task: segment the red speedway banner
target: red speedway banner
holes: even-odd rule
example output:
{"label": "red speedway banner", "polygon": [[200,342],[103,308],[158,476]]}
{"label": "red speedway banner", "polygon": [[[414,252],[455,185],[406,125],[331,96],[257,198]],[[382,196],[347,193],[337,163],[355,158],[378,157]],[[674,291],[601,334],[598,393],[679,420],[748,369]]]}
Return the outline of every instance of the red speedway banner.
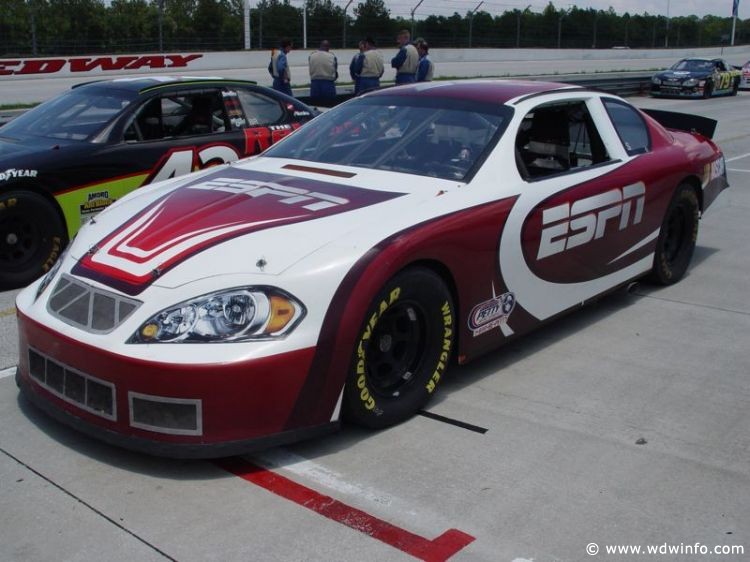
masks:
{"label": "red speedway banner", "polygon": [[151,55],[127,55],[105,56],[71,57],[31,58],[0,59],[0,80],[18,78],[82,76],[114,73],[147,72],[151,71],[170,72],[174,69],[201,70],[216,68],[206,58],[206,54],[177,54]]}

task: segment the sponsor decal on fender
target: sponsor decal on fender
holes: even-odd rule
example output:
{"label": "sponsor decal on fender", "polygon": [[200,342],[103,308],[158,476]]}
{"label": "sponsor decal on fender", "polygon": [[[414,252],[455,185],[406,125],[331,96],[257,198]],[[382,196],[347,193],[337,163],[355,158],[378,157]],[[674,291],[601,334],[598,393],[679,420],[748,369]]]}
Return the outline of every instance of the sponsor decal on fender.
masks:
{"label": "sponsor decal on fender", "polygon": [[12,179],[21,178],[35,178],[38,174],[37,170],[26,169],[22,169],[8,168],[4,172],[0,172],[0,181],[8,181]]}
{"label": "sponsor decal on fender", "polygon": [[80,211],[81,225],[89,220],[94,216],[116,201],[116,199],[110,196],[109,191],[98,191],[89,193],[86,201],[79,206]]}
{"label": "sponsor decal on fender", "polygon": [[186,68],[192,61],[202,58],[203,54],[195,54],[183,55],[174,54],[170,55],[128,55],[120,56],[59,58],[0,60],[0,76],[42,74],[53,74],[65,71],[72,73],[86,73],[94,71],[104,72],[129,70]]}
{"label": "sponsor decal on fender", "polygon": [[507,323],[509,317],[515,307],[516,301],[515,295],[511,291],[498,296],[495,296],[491,299],[478,304],[472,310],[468,318],[468,326],[474,337],[478,336]]}
{"label": "sponsor decal on fender", "polygon": [[539,260],[588,243],[604,236],[608,220],[618,220],[619,230],[641,223],[645,204],[645,185],[642,181],[630,185],[578,200],[572,203],[565,203],[543,210],[542,222],[543,226],[537,258]]}

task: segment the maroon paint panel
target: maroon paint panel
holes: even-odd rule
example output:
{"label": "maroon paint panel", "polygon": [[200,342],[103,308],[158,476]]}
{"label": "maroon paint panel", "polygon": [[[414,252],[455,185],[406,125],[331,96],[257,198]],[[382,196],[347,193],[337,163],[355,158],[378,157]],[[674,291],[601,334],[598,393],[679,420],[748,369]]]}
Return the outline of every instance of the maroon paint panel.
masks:
{"label": "maroon paint panel", "polygon": [[[85,255],[74,267],[73,274],[94,279],[131,295],[139,294],[165,272],[199,252],[230,239],[262,230],[334,215],[390,200],[404,194],[364,189],[287,176],[233,168],[226,168],[187,183],[152,203],[97,244],[97,253]],[[112,259],[120,259],[131,265],[150,264],[148,272],[135,273],[127,268],[113,265]],[[128,233],[135,223],[152,213],[145,226]],[[111,241],[112,247],[103,249]],[[172,248],[181,248],[176,254]]]}
{"label": "maroon paint panel", "polygon": [[[221,357],[217,355],[215,364],[182,365],[145,361],[115,354],[81,343],[49,329],[19,313],[19,367],[21,375],[33,391],[58,407],[93,425],[129,436],[141,437],[157,442],[184,443],[218,443],[272,435],[282,430],[307,375],[314,353],[314,348],[308,348],[270,357],[228,364],[219,364]],[[114,384],[116,388],[117,421],[111,421],[92,414],[58,398],[40,386],[29,376],[28,353],[29,344],[45,355],[83,373]],[[164,397],[202,400],[203,436],[168,435],[134,428],[129,425],[128,391]],[[206,348],[207,353],[221,354],[220,346],[208,344]]]}
{"label": "maroon paint panel", "polygon": [[[531,271],[540,278],[554,283],[573,283],[590,281],[620,270],[643,258],[654,250],[655,240],[622,258],[613,261],[659,228],[676,183],[671,174],[665,175],[654,166],[656,160],[663,161],[664,153],[644,155],[613,172],[562,191],[543,202],[527,217],[522,230],[522,245],[525,259]],[[671,151],[675,157],[675,166],[681,166],[683,161],[678,151]],[[556,220],[545,219],[545,212],[556,215]]]}
{"label": "maroon paint panel", "polygon": [[475,537],[456,529],[449,529],[434,539],[430,540],[309,488],[272,471],[260,467],[239,457],[233,457],[216,461],[217,465],[231,473],[278,496],[293,502],[330,520],[334,521],[382,542],[416,558],[429,562],[444,562],[474,541]]}
{"label": "maroon paint panel", "polygon": [[469,330],[467,319],[474,306],[492,298],[493,283],[498,290],[504,287],[499,268],[498,245],[507,216],[515,201],[513,197],[450,214],[418,225],[389,237],[367,252],[353,267],[337,289],[325,317],[310,373],[289,420],[286,429],[318,424],[320,420],[329,420],[348,373],[356,338],[372,300],[385,283],[399,271],[408,265],[427,261],[444,265],[453,277],[457,291],[458,355],[469,357],[499,345],[505,340],[498,328],[475,338]]}

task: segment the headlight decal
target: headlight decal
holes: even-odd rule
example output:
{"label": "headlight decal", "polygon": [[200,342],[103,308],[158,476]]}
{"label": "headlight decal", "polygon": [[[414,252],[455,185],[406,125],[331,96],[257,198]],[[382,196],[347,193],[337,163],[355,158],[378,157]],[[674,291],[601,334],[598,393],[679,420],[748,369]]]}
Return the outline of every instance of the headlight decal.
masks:
{"label": "headlight decal", "polygon": [[147,320],[128,341],[128,343],[177,343],[234,342],[282,337],[291,331],[304,317],[306,310],[299,301],[284,291],[270,287],[241,287],[209,293],[164,309]]}

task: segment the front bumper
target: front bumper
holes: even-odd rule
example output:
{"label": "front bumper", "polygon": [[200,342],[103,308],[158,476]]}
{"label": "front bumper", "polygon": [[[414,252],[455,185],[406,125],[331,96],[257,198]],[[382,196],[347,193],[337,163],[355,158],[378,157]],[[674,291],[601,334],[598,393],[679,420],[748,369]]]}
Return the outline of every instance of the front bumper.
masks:
{"label": "front bumper", "polygon": [[666,85],[664,84],[660,85],[652,84],[650,92],[652,96],[677,97],[702,97],[704,93],[704,89],[702,86],[686,87],[679,84],[673,85]]}
{"label": "front bumper", "polygon": [[[30,401],[55,418],[87,434],[112,444],[160,456],[209,458],[245,453],[323,434],[337,429],[337,422],[310,427],[289,427],[288,422],[311,365],[315,349],[308,348],[269,357],[225,364],[219,362],[188,366],[153,362],[117,355],[73,340],[38,323],[19,312],[19,345],[20,355],[17,378],[21,391]],[[222,344],[207,344],[206,352],[220,355]]]}

